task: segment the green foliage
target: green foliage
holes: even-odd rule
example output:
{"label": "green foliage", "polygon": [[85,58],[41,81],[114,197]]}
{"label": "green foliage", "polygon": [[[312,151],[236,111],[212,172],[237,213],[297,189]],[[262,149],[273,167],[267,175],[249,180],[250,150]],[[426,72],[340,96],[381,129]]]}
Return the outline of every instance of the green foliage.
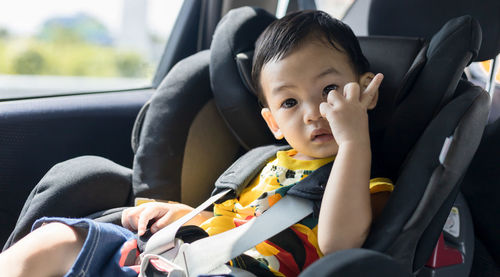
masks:
{"label": "green foliage", "polygon": [[139,55],[131,52],[128,52],[117,55],[115,62],[118,70],[121,76],[130,77],[145,77],[144,75],[147,65]]}
{"label": "green foliage", "polygon": [[0,27],[0,40],[2,40],[8,38],[10,35],[8,30],[4,28]]}
{"label": "green foliage", "polygon": [[45,60],[41,53],[35,49],[28,49],[21,53],[16,57],[14,58],[13,65],[13,69],[15,73],[22,74],[37,74],[44,71],[46,64]]}
{"label": "green foliage", "polygon": [[48,27],[44,27],[40,33],[39,37],[43,40],[50,42],[62,44],[76,44],[81,43],[85,41],[84,37],[79,33],[74,30],[57,24],[53,24]]}
{"label": "green foliage", "polygon": [[69,76],[120,77],[129,77],[140,78],[152,76],[152,65],[143,57],[139,53],[112,48],[112,39],[106,27],[98,19],[83,13],[68,17],[55,17],[46,21],[36,36],[29,38],[17,38],[10,36],[8,30],[0,28],[0,74],[64,75]]}
{"label": "green foliage", "polygon": [[31,39],[20,39],[16,40],[6,40],[5,43],[0,41],[0,74],[25,74],[48,75],[85,76],[106,77],[151,77],[151,66],[140,54],[133,52],[122,52],[112,47],[86,43],[81,41],[77,43],[72,39],[72,43],[50,42]]}
{"label": "green foliage", "polygon": [[76,44],[84,42],[92,44],[105,45],[109,45],[112,43],[112,39],[106,27],[96,18],[85,13],[80,13],[71,16],[63,17],[55,17],[45,21],[37,36],[41,40],[51,42],[67,44],[76,43]]}

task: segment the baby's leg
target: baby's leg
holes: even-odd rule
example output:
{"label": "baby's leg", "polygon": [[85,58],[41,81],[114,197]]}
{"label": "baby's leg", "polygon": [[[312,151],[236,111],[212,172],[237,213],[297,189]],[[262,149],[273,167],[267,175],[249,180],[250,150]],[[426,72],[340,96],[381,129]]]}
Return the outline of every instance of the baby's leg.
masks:
{"label": "baby's leg", "polygon": [[70,227],[61,223],[50,223],[33,231],[4,252],[0,254],[0,276],[63,276],[71,267],[78,256],[87,235],[87,229]]}

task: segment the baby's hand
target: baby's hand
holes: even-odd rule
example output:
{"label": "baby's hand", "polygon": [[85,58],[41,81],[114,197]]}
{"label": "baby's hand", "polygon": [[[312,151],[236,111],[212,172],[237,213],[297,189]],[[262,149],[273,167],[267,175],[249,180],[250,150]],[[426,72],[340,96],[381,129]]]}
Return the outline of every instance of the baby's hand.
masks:
{"label": "baby's hand", "polygon": [[193,208],[187,205],[179,203],[150,202],[135,207],[129,208],[123,211],[121,221],[123,227],[133,231],[137,231],[138,235],[142,236],[146,231],[149,220],[155,220],[150,229],[152,233],[154,233],[193,210]]}
{"label": "baby's hand", "polygon": [[360,94],[360,87],[358,83],[349,83],[344,86],[344,93],[334,90],[329,92],[326,102],[320,103],[320,111],[323,117],[327,119],[330,125],[334,138],[339,146],[346,143],[369,143],[368,122],[367,110],[375,97],[384,75],[378,73],[371,81],[364,91]]}

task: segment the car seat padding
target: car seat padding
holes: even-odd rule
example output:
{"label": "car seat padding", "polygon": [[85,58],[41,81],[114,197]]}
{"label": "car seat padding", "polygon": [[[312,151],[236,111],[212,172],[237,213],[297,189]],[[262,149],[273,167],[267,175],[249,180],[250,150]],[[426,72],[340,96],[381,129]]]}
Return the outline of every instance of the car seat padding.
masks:
{"label": "car seat padding", "polygon": [[202,108],[212,97],[210,86],[208,69],[209,63],[209,51],[202,51],[183,60],[174,66],[152,97],[150,105],[144,119],[139,137],[139,144],[134,158],[133,169],[133,191],[135,196],[180,201],[181,195],[181,169],[186,142],[190,127],[195,117]]}

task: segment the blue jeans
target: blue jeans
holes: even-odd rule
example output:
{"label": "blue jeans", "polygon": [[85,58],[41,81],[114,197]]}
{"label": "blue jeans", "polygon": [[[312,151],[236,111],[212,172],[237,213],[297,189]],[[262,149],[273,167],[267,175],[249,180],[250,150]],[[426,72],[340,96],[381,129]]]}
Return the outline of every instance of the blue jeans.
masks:
{"label": "blue jeans", "polygon": [[122,254],[121,249],[125,242],[136,238],[135,234],[124,228],[113,224],[98,222],[84,218],[77,219],[53,217],[45,217],[36,221],[33,226],[33,230],[39,227],[44,223],[55,222],[60,222],[76,228],[83,228],[88,230],[88,235],[78,256],[71,269],[67,272],[65,276],[134,276],[138,275],[135,270],[125,266],[121,267],[119,263]]}

